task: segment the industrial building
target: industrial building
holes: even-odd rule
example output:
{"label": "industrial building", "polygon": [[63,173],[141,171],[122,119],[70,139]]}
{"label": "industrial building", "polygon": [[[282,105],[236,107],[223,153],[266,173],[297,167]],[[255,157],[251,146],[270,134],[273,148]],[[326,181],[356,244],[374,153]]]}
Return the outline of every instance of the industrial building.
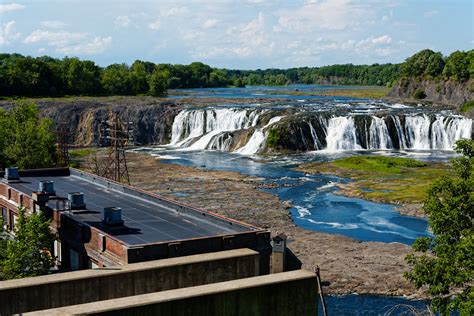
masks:
{"label": "industrial building", "polygon": [[[57,168],[19,171],[15,168],[7,168],[0,176],[0,205],[5,229],[13,235],[18,216],[18,207],[24,207],[28,213],[42,211],[51,219],[51,225],[58,238],[53,247],[58,269],[64,273],[24,279],[0,282],[0,315],[13,313],[36,312],[43,314],[68,314],[80,311],[85,314],[138,314],[145,313],[169,315],[242,315],[250,312],[263,315],[302,315],[315,313],[317,292],[314,272],[301,271],[285,272],[300,269],[302,265],[286,247],[286,236],[280,235],[271,240],[269,231],[191,206],[176,202],[142,190],[75,169]],[[273,304],[274,309],[262,308],[267,304]]]}
{"label": "industrial building", "polygon": [[154,194],[81,171],[67,168],[28,170],[19,172],[15,169],[7,169],[0,184],[0,204],[3,220],[7,230],[13,232],[19,206],[23,206],[30,212],[42,210],[52,218],[52,228],[57,231],[59,238],[54,248],[54,254],[58,259],[58,265],[62,270],[71,271],[89,268],[106,267],[167,258],[241,248],[250,248],[260,253],[260,270],[262,274],[268,273],[271,252],[270,235],[268,231],[184,204],[168,200]]}

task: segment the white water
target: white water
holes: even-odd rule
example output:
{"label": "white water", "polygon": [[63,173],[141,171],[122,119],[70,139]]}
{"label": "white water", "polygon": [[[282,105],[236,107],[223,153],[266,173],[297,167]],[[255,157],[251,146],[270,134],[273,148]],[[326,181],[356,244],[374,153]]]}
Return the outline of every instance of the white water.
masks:
{"label": "white water", "polygon": [[270,119],[270,121],[262,128],[256,129],[249,140],[246,145],[234,152],[246,155],[252,155],[257,153],[263,146],[265,142],[267,137],[267,133],[265,131],[266,128],[276,123],[281,120],[284,116],[278,116]]}
{"label": "white water", "polygon": [[[323,114],[317,115],[312,114],[305,119],[293,135],[298,135],[295,141],[303,143],[308,149],[332,151],[369,149],[374,150],[388,150],[392,149],[409,150],[452,150],[455,141],[461,138],[470,138],[472,130],[472,120],[460,116],[436,114],[392,114],[381,117],[369,114],[339,116]],[[176,116],[172,128],[172,138],[169,146],[179,147],[191,150],[201,150],[206,149],[226,151],[231,150],[233,143],[233,132],[255,127],[253,134],[244,146],[234,152],[246,155],[253,155],[264,149],[268,133],[268,127],[280,121],[283,116],[274,116],[264,127],[257,127],[259,119],[261,114],[270,110],[230,108],[210,109],[183,110]]]}
{"label": "white water", "polygon": [[181,111],[175,118],[172,128],[172,138],[169,146],[181,147],[185,147],[192,150],[207,149],[211,145],[216,145],[217,140],[212,140],[221,133],[245,129],[257,125],[259,114],[264,111],[240,109],[231,109],[221,108],[223,109],[189,110]]}
{"label": "white water", "polygon": [[327,129],[327,133],[326,140],[327,145],[326,150],[330,151],[347,150],[358,150],[363,148],[358,144],[356,136],[356,130],[354,122],[354,118],[350,116],[340,116],[338,117],[332,117],[329,121]]}

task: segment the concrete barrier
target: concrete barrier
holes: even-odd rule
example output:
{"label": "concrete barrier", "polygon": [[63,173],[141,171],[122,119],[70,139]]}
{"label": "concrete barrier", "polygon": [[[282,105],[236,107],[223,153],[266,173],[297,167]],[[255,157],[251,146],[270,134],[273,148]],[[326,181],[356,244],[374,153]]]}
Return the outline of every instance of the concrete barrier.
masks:
{"label": "concrete barrier", "polygon": [[31,313],[27,315],[114,315],[145,315],[178,316],[190,315],[197,316],[229,315],[292,316],[317,315],[317,290],[315,274],[304,270],[299,270],[218,283],[142,295],[60,308]]}
{"label": "concrete barrier", "polygon": [[0,282],[0,314],[5,315],[72,305],[107,300],[116,298],[143,294],[218,282],[251,277],[259,275],[259,257],[257,252],[248,249],[233,250],[182,257],[125,265],[116,269],[96,269],[14,280]]}

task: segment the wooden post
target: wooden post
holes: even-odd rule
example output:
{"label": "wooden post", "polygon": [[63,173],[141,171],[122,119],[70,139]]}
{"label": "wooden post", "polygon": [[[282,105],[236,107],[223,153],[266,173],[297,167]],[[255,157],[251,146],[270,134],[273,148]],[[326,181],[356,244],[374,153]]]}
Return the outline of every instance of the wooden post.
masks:
{"label": "wooden post", "polygon": [[318,288],[318,290],[321,302],[322,303],[323,315],[325,316],[329,315],[327,313],[327,306],[324,297],[322,287],[321,279],[320,274],[320,270],[319,266],[317,266],[313,268],[317,278]]}

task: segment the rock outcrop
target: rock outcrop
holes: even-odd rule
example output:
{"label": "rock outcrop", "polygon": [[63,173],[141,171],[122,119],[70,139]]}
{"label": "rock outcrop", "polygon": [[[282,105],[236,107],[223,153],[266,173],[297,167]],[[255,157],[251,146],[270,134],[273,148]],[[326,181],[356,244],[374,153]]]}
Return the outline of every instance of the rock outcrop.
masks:
{"label": "rock outcrop", "polygon": [[450,105],[458,108],[466,102],[474,99],[474,80],[470,80],[463,82],[459,82],[452,80],[447,81],[441,80],[432,80],[416,78],[405,78],[399,80],[392,88],[388,95],[389,98],[406,100],[407,99],[411,99],[415,101],[414,96],[417,91],[423,92],[426,96],[418,100],[423,102],[427,101],[432,102],[435,104]]}

